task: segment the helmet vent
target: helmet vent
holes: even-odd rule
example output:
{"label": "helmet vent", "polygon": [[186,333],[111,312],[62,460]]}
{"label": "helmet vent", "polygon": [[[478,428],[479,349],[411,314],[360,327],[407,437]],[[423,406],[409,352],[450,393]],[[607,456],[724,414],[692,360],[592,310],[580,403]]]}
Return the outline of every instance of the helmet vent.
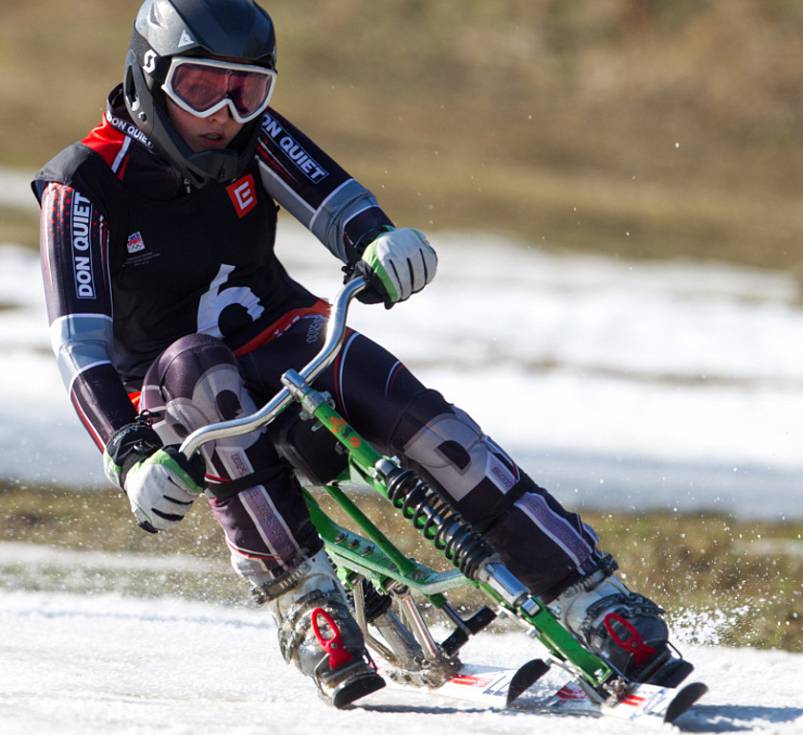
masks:
{"label": "helmet vent", "polygon": [[167,27],[163,20],[159,11],[158,4],[157,0],[150,0],[149,18],[150,22],[161,27]]}

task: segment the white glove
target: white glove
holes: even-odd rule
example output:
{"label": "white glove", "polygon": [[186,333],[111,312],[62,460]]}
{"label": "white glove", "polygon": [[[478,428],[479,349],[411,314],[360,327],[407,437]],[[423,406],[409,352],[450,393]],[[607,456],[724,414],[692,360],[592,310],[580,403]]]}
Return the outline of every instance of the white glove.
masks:
{"label": "white glove", "polygon": [[202,492],[203,473],[183,456],[175,446],[169,446],[158,450],[142,461],[134,465],[129,469],[125,479],[125,491],[138,524],[144,530],[155,533],[160,530],[166,530],[180,522],[188,511],[198,494]]}
{"label": "white glove", "polygon": [[145,419],[139,417],[135,421],[120,428],[112,435],[104,451],[104,470],[110,481],[120,487],[126,494],[139,526],[150,533],[165,530],[179,522],[188,511],[196,495],[203,491],[205,462],[198,452],[190,461],[173,445],[162,448],[162,441]]}
{"label": "white glove", "polygon": [[413,293],[420,291],[434,278],[437,268],[437,255],[421,231],[411,228],[400,228],[383,233],[368,245],[356,267],[355,271],[366,278],[372,288],[389,309],[396,302],[407,300]]}

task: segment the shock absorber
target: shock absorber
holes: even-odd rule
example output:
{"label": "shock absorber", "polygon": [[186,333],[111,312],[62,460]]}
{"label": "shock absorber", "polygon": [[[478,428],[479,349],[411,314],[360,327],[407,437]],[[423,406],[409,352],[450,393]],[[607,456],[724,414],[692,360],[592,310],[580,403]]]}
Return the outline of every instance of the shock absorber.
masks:
{"label": "shock absorber", "polygon": [[362,581],[365,611],[365,615],[368,622],[372,622],[381,615],[388,611],[391,605],[391,596],[378,592],[372,583],[368,579],[363,579]]}
{"label": "shock absorber", "polygon": [[411,470],[395,467],[386,474],[388,498],[397,509],[401,510],[403,516],[457,568],[468,578],[474,579],[480,564],[493,553],[489,546],[447,502]]}

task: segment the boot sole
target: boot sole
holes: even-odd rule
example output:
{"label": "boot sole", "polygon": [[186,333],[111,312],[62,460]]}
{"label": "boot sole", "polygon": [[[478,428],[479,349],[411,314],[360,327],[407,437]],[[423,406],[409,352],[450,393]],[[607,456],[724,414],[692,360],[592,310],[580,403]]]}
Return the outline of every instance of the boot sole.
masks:
{"label": "boot sole", "polygon": [[694,668],[692,664],[684,659],[672,658],[653,673],[646,679],[646,683],[664,687],[675,688],[690,675]]}
{"label": "boot sole", "polygon": [[385,687],[385,682],[383,678],[374,672],[345,683],[332,694],[332,702],[335,707],[339,709],[346,708],[353,702]]}

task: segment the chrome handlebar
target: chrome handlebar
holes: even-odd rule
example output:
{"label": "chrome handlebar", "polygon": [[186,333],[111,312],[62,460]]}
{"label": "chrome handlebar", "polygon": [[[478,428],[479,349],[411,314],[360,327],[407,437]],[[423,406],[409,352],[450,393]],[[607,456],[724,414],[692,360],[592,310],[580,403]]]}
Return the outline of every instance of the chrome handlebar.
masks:
{"label": "chrome handlebar", "polygon": [[[204,444],[210,441],[246,434],[270,423],[294,400],[288,388],[284,387],[267,403],[261,409],[247,416],[208,425],[195,430],[181,443],[180,450],[185,456],[190,457]],[[316,356],[298,372],[306,382],[311,382],[334,361],[342,346],[346,333],[346,322],[349,306],[354,297],[367,287],[364,277],[358,276],[345,284],[334,299],[327,327],[324,345]]]}

